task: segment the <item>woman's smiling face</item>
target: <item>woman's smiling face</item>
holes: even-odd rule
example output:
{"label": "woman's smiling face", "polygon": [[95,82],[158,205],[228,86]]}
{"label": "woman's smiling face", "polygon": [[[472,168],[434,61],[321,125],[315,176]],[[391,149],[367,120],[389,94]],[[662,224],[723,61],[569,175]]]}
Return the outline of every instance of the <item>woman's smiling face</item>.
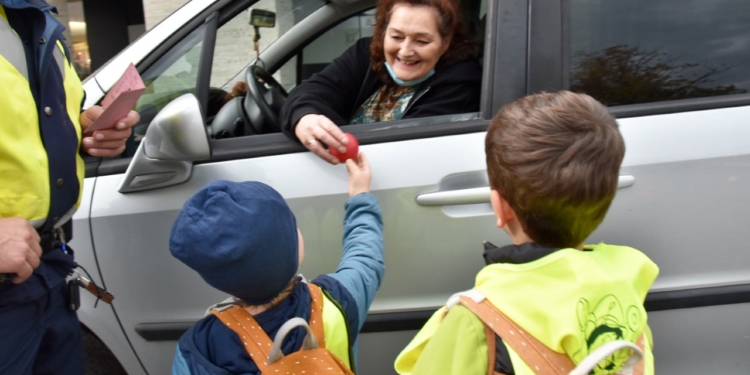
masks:
{"label": "woman's smiling face", "polygon": [[390,21],[386,29],[384,37],[384,48],[385,58],[397,77],[405,81],[411,81],[423,77],[433,69],[441,56],[448,49],[448,42],[444,41],[439,32],[438,13],[435,9],[424,6],[413,6],[405,4],[396,4],[391,11]]}

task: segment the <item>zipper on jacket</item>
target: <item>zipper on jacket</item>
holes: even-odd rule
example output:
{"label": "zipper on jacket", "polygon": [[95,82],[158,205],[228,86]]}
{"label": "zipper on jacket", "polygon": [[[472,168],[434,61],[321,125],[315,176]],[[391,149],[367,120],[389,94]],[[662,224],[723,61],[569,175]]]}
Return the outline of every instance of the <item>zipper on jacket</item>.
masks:
{"label": "zipper on jacket", "polygon": [[417,101],[426,93],[432,88],[428,86],[425,90],[420,92],[414,97],[412,99],[405,110],[403,114],[403,116],[405,116],[413,106],[416,101]]}

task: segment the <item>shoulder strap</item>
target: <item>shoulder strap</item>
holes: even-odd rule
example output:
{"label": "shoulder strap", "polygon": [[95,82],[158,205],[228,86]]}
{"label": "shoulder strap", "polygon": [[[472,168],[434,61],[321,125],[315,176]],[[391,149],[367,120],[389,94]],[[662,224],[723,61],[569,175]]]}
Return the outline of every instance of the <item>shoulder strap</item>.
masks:
{"label": "shoulder strap", "polygon": [[[245,346],[245,349],[262,373],[268,365],[268,358],[271,353],[271,349],[273,342],[253,316],[244,309],[236,305],[222,310],[211,310],[211,314],[215,315],[223,323],[237,335]],[[309,283],[307,285],[310,290],[310,327],[321,348],[325,348],[325,333],[323,325],[323,293],[317,285]]]}
{"label": "shoulder strap", "polygon": [[[645,374],[645,358],[639,362],[634,366],[633,373],[635,375],[641,375]],[[645,336],[643,332],[638,338],[636,342],[637,347],[644,351],[645,345]]]}
{"label": "shoulder strap", "polygon": [[486,341],[488,353],[488,368],[487,375],[493,375],[497,374],[495,371],[495,364],[497,359],[496,352],[497,348],[496,347],[495,333],[488,325],[484,324]]}
{"label": "shoulder strap", "polygon": [[575,364],[566,355],[552,351],[532,336],[523,330],[497,309],[486,299],[479,303],[466,296],[460,296],[460,303],[468,308],[498,335],[538,374],[556,374],[560,375],[567,374],[575,368]]}
{"label": "shoulder strap", "polygon": [[323,298],[325,298],[320,287],[311,283],[307,283],[311,297],[311,312],[309,325],[313,333],[317,340],[319,347],[324,348],[326,347],[324,326],[323,317]]}
{"label": "shoulder strap", "polygon": [[[246,350],[259,369],[264,372],[268,365],[268,361],[273,343],[273,342],[253,317],[253,316],[241,307],[236,305],[220,310],[214,309],[210,312],[236,333],[243,343]],[[310,327],[318,343],[319,347],[325,348],[325,338],[322,311],[323,302],[322,298],[324,298],[320,287],[311,283],[307,283],[311,297],[311,306]]]}
{"label": "shoulder strap", "polygon": [[231,330],[235,332],[243,343],[246,350],[255,364],[263,374],[268,366],[268,360],[273,342],[260,326],[250,313],[236,305],[220,311],[216,310],[210,312],[228,326]]}
{"label": "shoulder strap", "polygon": [[[577,367],[567,355],[553,351],[520,327],[504,314],[492,305],[485,297],[480,303],[469,297],[462,295],[459,300],[461,304],[468,308],[488,326],[492,331],[503,339],[524,361],[530,367],[538,374],[552,374],[563,375],[568,374]],[[634,367],[633,375],[642,375],[644,371],[643,360]],[[643,334],[637,340],[637,346],[643,350]],[[489,357],[494,358],[494,352]]]}

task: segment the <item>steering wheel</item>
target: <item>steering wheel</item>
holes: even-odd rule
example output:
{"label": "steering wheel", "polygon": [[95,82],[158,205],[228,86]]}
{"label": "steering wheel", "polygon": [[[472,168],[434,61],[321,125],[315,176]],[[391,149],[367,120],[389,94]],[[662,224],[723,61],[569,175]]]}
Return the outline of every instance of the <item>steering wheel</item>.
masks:
{"label": "steering wheel", "polygon": [[288,94],[284,88],[264,69],[257,65],[251,65],[246,71],[246,79],[248,86],[248,93],[245,97],[245,109],[250,121],[250,125],[256,134],[262,134],[276,132],[280,132],[278,114]]}

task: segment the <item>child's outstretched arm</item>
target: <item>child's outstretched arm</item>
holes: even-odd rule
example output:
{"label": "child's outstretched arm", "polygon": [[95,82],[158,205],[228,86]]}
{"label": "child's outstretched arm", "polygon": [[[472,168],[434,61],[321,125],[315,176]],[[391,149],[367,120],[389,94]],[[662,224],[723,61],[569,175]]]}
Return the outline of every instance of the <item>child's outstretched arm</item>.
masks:
{"label": "child's outstretched arm", "polygon": [[364,153],[360,153],[355,160],[347,160],[346,164],[349,175],[349,198],[345,205],[343,244],[343,251],[342,258],[336,272],[337,277],[354,296],[357,301],[359,313],[359,329],[363,324],[376,292],[380,286],[385,273],[382,215],[377,198],[370,193],[371,172],[369,162]]}
{"label": "child's outstretched arm", "polygon": [[[342,285],[356,302],[356,317],[357,327],[352,327],[357,333],[364,322],[370,305],[382,281],[385,271],[383,249],[384,249],[382,232],[383,228],[381,211],[376,197],[369,193],[371,176],[370,165],[365,155],[361,152],[355,160],[348,160],[346,164],[349,174],[349,193],[350,197],[345,204],[344,228],[342,257],[336,272],[328,275]],[[351,307],[345,310],[353,311]]]}

